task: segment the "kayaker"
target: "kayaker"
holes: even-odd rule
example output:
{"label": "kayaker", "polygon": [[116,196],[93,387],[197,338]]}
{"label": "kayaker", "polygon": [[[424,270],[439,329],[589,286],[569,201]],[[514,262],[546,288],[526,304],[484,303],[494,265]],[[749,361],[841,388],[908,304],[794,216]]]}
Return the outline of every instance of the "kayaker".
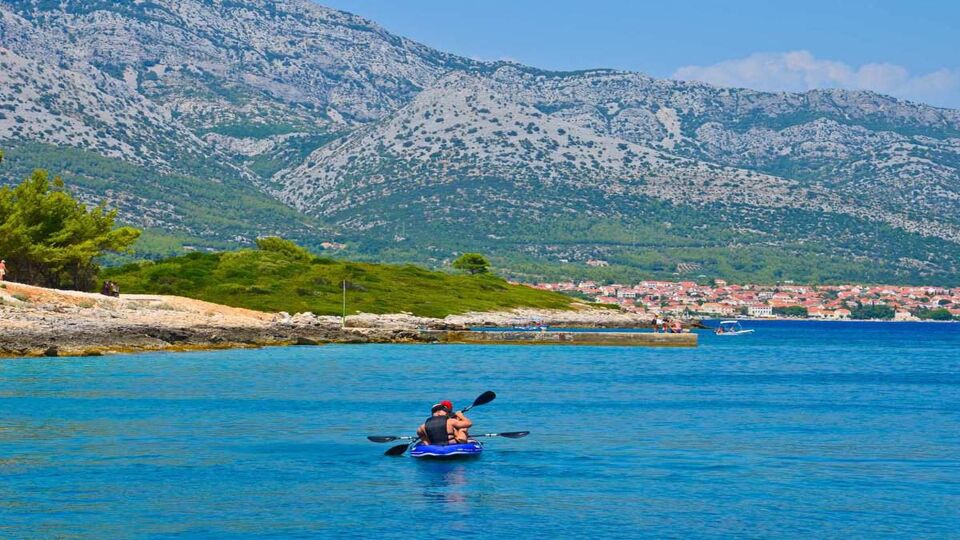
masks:
{"label": "kayaker", "polygon": [[449,444],[466,443],[469,437],[468,432],[473,423],[460,412],[453,413],[453,403],[448,400],[443,400],[432,406],[431,415],[417,430],[418,436],[427,444],[431,445],[444,446]]}

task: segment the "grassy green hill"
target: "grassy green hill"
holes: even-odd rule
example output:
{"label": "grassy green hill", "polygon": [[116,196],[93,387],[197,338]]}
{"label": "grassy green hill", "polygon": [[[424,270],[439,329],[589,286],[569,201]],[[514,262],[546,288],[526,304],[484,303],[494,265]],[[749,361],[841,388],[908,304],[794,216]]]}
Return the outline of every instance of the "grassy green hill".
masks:
{"label": "grassy green hill", "polygon": [[438,317],[471,311],[488,311],[523,307],[563,309],[569,307],[571,299],[563,295],[510,284],[495,275],[460,275],[428,270],[413,265],[389,265],[349,262],[317,257],[287,241],[266,249],[249,249],[218,253],[196,253],[155,262],[143,262],[105,270],[102,278],[118,282],[123,293],[167,294],[184,296],[227,305],[267,311],[310,312],[317,314],[340,315],[342,307],[342,288],[345,280],[347,289],[347,312],[388,313],[408,312],[421,316]]}

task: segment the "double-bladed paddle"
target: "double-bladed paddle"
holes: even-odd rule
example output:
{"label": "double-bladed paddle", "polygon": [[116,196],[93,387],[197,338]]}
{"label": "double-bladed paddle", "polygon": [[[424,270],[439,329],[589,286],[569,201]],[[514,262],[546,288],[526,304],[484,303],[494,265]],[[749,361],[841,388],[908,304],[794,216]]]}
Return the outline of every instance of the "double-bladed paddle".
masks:
{"label": "double-bladed paddle", "polygon": [[[464,413],[474,408],[491,402],[496,398],[496,394],[492,391],[486,391],[477,397],[471,405],[460,411],[460,413]],[[394,446],[387,450],[384,455],[389,456],[398,456],[402,455],[411,447],[421,440],[419,437],[413,437],[412,442]],[[384,442],[390,442],[385,440]]]}
{"label": "double-bladed paddle", "polygon": [[[530,431],[520,431],[516,432],[491,433],[483,434],[471,434],[470,438],[487,437],[502,437],[516,439],[529,435]],[[418,437],[408,436],[367,436],[368,440],[378,443],[382,443],[391,442],[399,440],[413,440],[418,439]]]}

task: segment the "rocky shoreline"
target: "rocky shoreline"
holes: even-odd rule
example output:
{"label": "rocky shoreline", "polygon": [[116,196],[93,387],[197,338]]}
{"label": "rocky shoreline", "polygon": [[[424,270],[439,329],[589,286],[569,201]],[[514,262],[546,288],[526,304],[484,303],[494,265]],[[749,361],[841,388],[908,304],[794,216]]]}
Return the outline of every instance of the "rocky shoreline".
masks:
{"label": "rocky shoreline", "polygon": [[408,343],[437,341],[436,334],[421,330],[461,330],[481,326],[510,326],[539,323],[554,326],[609,328],[648,327],[651,320],[639,315],[579,305],[570,310],[519,310],[490,313],[469,313],[434,319],[404,314],[377,315],[361,314],[348,317],[344,327],[339,317],[281,313],[274,314],[224,306],[181,297],[152,295],[126,295],[116,298],[96,294],[48,289],[6,282],[0,290],[0,357],[83,356],[150,351],[178,351],[286,345],[310,345],[330,343]]}

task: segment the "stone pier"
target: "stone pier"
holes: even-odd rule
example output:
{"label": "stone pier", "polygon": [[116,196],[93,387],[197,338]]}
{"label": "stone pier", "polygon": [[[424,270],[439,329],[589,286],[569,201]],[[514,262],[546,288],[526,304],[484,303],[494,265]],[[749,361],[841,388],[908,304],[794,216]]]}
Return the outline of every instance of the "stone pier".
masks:
{"label": "stone pier", "polygon": [[502,344],[563,345],[590,345],[664,347],[696,347],[698,343],[697,333],[670,334],[647,332],[623,332],[559,331],[469,331],[447,330],[423,330],[424,337],[431,338],[443,343]]}

